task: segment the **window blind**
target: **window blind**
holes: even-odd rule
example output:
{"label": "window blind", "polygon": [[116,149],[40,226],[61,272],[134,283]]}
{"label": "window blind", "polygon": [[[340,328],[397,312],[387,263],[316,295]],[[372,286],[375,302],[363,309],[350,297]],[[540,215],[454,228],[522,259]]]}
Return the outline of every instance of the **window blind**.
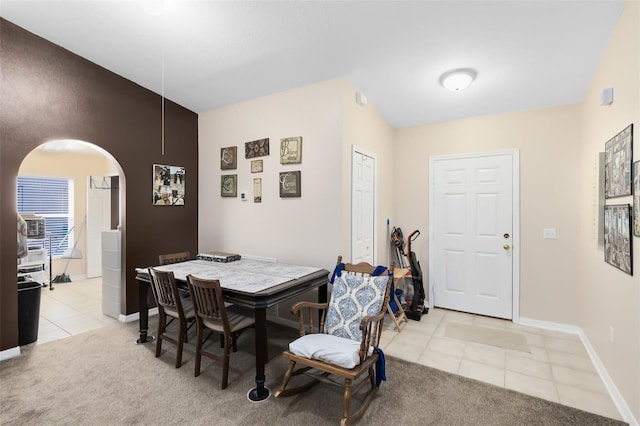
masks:
{"label": "window blind", "polygon": [[[18,177],[17,190],[17,203],[18,211],[22,213],[33,213],[45,217],[46,232],[51,234],[52,257],[59,256],[73,244],[71,235],[65,239],[70,227],[71,216],[69,212],[73,210],[70,204],[72,184],[71,179],[55,178],[42,178]],[[41,242],[37,241],[32,243],[39,246]],[[44,243],[45,249],[49,249],[48,245]]]}

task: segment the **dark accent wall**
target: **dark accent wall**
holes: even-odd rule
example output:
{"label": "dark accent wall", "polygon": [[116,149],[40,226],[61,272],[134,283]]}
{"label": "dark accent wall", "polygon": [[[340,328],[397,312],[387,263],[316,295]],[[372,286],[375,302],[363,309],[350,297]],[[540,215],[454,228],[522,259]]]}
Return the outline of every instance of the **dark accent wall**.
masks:
{"label": "dark accent wall", "polygon": [[[57,139],[76,139],[92,143],[108,151],[121,167],[120,190],[125,192],[123,224],[123,267],[125,278],[122,314],[138,312],[138,292],[134,268],[156,264],[159,253],[188,250],[195,254],[197,250],[198,174],[198,115],[168,100],[165,104],[165,154],[161,154],[161,96],[146,89],[39,37],[5,20],[0,21],[0,350],[17,347],[16,237],[16,181],[20,164],[29,152],[45,142]],[[152,167],[154,163],[184,166],[186,170],[186,206],[166,207],[152,206]]]}

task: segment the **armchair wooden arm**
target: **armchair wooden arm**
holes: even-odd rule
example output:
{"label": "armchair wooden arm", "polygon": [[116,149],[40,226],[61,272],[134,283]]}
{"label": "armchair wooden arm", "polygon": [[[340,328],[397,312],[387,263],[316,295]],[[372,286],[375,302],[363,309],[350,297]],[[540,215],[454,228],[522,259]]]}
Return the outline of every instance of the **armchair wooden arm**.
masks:
{"label": "armchair wooden arm", "polygon": [[[300,334],[301,337],[307,334],[316,333],[324,333],[324,322],[327,309],[329,305],[329,302],[323,303],[301,301],[292,306],[291,311],[294,315],[297,315]],[[318,326],[314,329],[314,317],[319,318],[318,322]]]}

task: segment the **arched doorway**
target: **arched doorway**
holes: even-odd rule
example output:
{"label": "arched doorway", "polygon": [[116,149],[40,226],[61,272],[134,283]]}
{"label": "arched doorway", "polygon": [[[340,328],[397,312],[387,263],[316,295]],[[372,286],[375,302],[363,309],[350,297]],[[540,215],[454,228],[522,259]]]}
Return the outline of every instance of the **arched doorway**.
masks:
{"label": "arched doorway", "polygon": [[[118,247],[122,247],[122,233],[119,225],[123,223],[125,186],[122,168],[112,155],[100,147],[84,141],[70,140],[57,140],[44,143],[29,153],[20,165],[18,180],[60,180],[69,182],[69,224],[65,237],[67,241],[57,242],[50,250],[55,253],[45,277],[47,288],[43,289],[40,318],[38,342],[42,343],[104,326],[119,319],[122,311],[121,295],[124,290],[118,276],[109,275],[107,280],[101,273],[102,254],[100,238],[103,231],[114,234],[109,237],[118,239]],[[95,217],[102,210],[96,207],[96,195],[108,203],[102,217]],[[124,271],[125,261],[120,251],[118,264]],[[117,279],[118,288],[113,288],[113,279]]]}

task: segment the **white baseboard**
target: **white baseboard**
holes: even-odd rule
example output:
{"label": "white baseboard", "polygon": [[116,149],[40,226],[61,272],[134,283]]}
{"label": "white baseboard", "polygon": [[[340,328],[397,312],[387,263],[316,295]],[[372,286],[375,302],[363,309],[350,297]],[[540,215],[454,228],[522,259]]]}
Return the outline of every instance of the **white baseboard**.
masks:
{"label": "white baseboard", "polygon": [[0,362],[10,359],[18,357],[21,355],[20,346],[0,351]]}
{"label": "white baseboard", "polygon": [[577,335],[583,344],[596,370],[604,384],[618,411],[624,420],[631,426],[640,426],[609,374],[599,358],[596,352],[583,330],[579,327],[571,325],[550,322],[521,317],[513,321],[521,325],[568,333]]}
{"label": "white baseboard", "polygon": [[[121,322],[124,323],[128,323],[138,321],[140,316],[138,312],[132,314],[126,315],[121,314],[118,319],[120,323]],[[158,309],[159,308],[156,307],[149,309],[148,313],[149,317],[153,316],[158,314]]]}

